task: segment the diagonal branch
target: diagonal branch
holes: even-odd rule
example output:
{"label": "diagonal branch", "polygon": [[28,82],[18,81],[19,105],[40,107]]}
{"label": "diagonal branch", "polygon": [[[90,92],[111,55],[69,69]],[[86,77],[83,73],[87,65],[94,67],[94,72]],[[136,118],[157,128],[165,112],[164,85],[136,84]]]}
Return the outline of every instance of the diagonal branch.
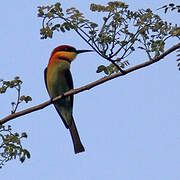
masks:
{"label": "diagonal branch", "polygon": [[169,49],[163,53],[159,56],[149,61],[149,60],[145,62],[135,66],[127,69],[125,70],[125,74],[121,72],[119,72],[115,74],[108,76],[107,76],[89,84],[76,89],[71,90],[65,93],[64,94],[63,96],[61,95],[53,99],[32,107],[16,113],[10,115],[0,120],[0,124],[3,124],[11,120],[29,113],[42,109],[56,101],[61,99],[65,96],[68,96],[73,94],[77,94],[83,91],[88,90],[101,84],[105,83],[105,82],[116,78],[120,76],[122,76],[129,73],[140,69],[150,65],[154,63],[159,61],[172,52],[180,48],[180,43],[177,44],[173,46]]}

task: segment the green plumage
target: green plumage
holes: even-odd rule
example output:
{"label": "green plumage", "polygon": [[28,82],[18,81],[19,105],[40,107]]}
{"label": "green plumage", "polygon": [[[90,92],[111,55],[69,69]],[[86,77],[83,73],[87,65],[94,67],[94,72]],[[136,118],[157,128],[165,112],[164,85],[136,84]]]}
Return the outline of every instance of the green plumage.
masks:
{"label": "green plumage", "polygon": [[[48,91],[51,98],[53,98],[63,94],[71,89],[73,89],[73,83],[71,73],[69,69],[62,63],[59,63],[58,67],[54,68],[54,69],[51,74],[52,77],[49,78],[49,83],[48,83],[51,88],[48,88]],[[73,96],[67,96],[69,97],[65,97],[59,101],[55,102],[54,104],[56,109],[61,117],[67,129],[71,125],[72,121],[73,100]],[[47,69],[46,67],[45,72],[45,77],[46,77]],[[48,78],[44,78],[46,79]]]}

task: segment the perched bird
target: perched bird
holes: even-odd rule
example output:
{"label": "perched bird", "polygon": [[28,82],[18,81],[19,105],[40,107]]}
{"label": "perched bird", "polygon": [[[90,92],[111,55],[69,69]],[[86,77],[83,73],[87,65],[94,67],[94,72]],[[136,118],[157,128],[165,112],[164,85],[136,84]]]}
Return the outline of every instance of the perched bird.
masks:
{"label": "perched bird", "polygon": [[[70,70],[70,65],[77,55],[78,54],[93,51],[91,50],[77,50],[73,47],[68,45],[62,45],[57,47],[52,51],[48,65],[44,72],[44,75],[46,87],[50,97],[53,98],[58,97],[56,96],[62,95],[66,92],[72,89],[73,89],[73,82]],[[65,97],[54,103],[54,105],[58,113],[63,121],[65,127],[69,129],[72,139],[75,153],[79,153],[85,151],[85,150],[82,144],[75,124],[72,113],[73,111],[73,95],[67,97]]]}

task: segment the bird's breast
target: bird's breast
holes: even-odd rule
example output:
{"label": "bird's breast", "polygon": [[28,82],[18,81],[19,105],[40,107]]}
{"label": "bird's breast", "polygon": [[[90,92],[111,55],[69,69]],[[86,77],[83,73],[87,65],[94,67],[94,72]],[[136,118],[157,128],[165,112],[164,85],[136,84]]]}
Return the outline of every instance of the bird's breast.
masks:
{"label": "bird's breast", "polygon": [[67,83],[65,72],[70,68],[70,64],[66,64],[69,62],[58,62],[58,61],[55,63],[51,63],[53,64],[48,65],[47,74],[47,85],[49,93],[51,97],[55,97],[62,94],[67,91],[69,90],[68,81]]}

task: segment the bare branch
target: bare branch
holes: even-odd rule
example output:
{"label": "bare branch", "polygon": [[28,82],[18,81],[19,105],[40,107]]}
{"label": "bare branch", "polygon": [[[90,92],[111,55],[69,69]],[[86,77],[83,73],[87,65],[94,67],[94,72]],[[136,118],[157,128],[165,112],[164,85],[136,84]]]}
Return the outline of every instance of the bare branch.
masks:
{"label": "bare branch", "polygon": [[139,69],[143,68],[152,64],[159,61],[172,52],[180,48],[180,43],[177,44],[173,46],[169,49],[163,53],[159,56],[149,61],[149,60],[143,63],[127,69],[125,70],[125,74],[121,72],[119,72],[115,74],[108,76],[107,76],[89,84],[85,86],[75,89],[71,90],[67,92],[62,95],[52,99],[52,100],[47,101],[38,105],[24,110],[10,115],[0,120],[0,124],[3,124],[13,119],[38,110],[42,109],[56,101],[61,99],[64,96],[68,96],[73,94],[77,94],[83,91],[88,90],[101,84],[105,83],[105,82],[116,78],[120,76],[122,76],[129,73]]}

